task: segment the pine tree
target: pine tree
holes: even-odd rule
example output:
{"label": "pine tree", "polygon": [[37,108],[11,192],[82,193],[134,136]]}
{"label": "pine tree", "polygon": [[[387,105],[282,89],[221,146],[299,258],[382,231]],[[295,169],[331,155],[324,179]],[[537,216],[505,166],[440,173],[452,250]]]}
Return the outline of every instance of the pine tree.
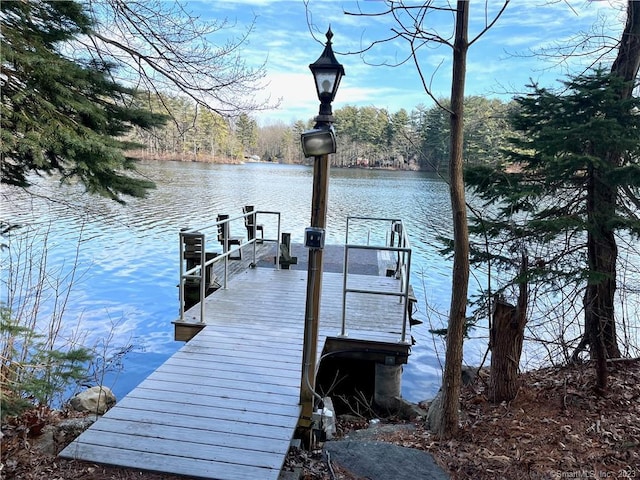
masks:
{"label": "pine tree", "polygon": [[257,138],[258,130],[256,121],[244,113],[239,116],[236,125],[236,135],[244,151],[244,155],[248,156],[253,153],[257,145]]}
{"label": "pine tree", "polygon": [[24,187],[28,187],[30,174],[58,174],[62,181],[78,180],[90,191],[122,202],[121,195],[141,196],[154,185],[146,179],[134,177],[135,162],[123,153],[126,149],[139,146],[122,138],[134,126],[149,128],[163,123],[165,118],[131,106],[136,91],[114,82],[111,75],[112,66],[103,62],[72,57],[74,40],[91,32],[91,22],[80,3],[72,1],[51,1],[33,0],[28,2],[10,1],[0,3],[2,28],[1,46],[2,120],[1,170],[3,183]]}
{"label": "pine tree", "polygon": [[[624,230],[640,236],[640,220],[629,205],[638,205],[638,198],[630,198],[630,204],[622,201],[623,195],[633,195],[640,187],[640,98],[623,98],[620,93],[629,86],[619,76],[597,69],[592,73],[565,81],[565,93],[556,93],[533,85],[533,94],[516,99],[520,109],[513,118],[513,126],[522,135],[512,140],[512,148],[507,152],[508,160],[496,168],[485,166],[467,170],[467,184],[490,206],[497,208],[498,215],[494,220],[476,218],[473,231],[507,243],[528,246],[538,245],[547,254],[535,261],[535,267],[527,273],[528,281],[570,283],[584,287],[585,340],[579,347],[589,344],[592,358],[599,362],[599,386],[606,389],[606,358],[620,357],[616,334],[613,295],[616,288],[616,231]],[[508,261],[507,256],[497,256],[494,251],[493,260]]]}

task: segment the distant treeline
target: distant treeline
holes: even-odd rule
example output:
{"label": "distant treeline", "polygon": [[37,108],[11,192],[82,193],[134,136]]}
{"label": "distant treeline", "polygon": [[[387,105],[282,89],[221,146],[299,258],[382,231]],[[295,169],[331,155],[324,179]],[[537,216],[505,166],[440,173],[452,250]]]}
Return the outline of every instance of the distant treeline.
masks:
{"label": "distant treeline", "polygon": [[[248,114],[226,119],[195,106],[192,102],[179,98],[164,97],[160,100],[173,111],[173,117],[165,126],[147,131],[137,131],[134,139],[147,146],[137,154],[159,160],[195,161],[222,163],[237,163],[248,160],[258,160],[282,163],[305,163],[300,144],[300,134],[313,126],[313,120],[299,121],[292,124],[278,123],[260,127]],[[393,113],[384,108],[347,106],[334,111],[339,150],[332,157],[332,165],[342,167],[387,168],[435,171],[445,171],[447,167],[449,144],[449,114],[444,108],[419,106],[410,112],[403,109]],[[509,115],[516,106],[514,102],[505,103],[500,100],[474,96],[465,99],[465,160],[469,163],[492,163],[498,159],[508,137],[513,135],[508,119]],[[446,108],[449,102],[443,100],[441,104]],[[161,109],[159,100],[155,108]]]}

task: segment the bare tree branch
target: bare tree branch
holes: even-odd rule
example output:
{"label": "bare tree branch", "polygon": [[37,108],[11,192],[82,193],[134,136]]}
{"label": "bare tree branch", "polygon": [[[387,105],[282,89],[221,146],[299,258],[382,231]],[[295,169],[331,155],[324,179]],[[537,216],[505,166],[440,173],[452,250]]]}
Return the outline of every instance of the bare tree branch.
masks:
{"label": "bare tree branch", "polygon": [[[123,81],[136,84],[155,93],[169,93],[185,95],[199,105],[225,116],[234,116],[241,113],[269,108],[268,101],[257,101],[255,96],[264,87],[265,63],[257,68],[250,68],[241,57],[242,51],[254,29],[254,24],[249,25],[238,37],[234,26],[225,19],[207,23],[188,11],[183,4],[176,2],[129,0],[86,0],[96,24],[95,33],[84,43],[90,53],[117,65]],[[234,38],[215,47],[208,39],[221,36],[234,28]]]}
{"label": "bare tree branch", "polygon": [[[479,32],[468,44],[470,46],[483,36],[488,30],[490,30],[502,15],[510,2],[510,0],[505,0],[502,6],[498,12],[490,22],[489,20],[488,24],[486,19],[485,21],[485,25],[484,29]],[[488,4],[486,2],[485,7],[485,11],[486,13],[486,8]],[[485,13],[485,19],[487,14]]]}
{"label": "bare tree branch", "polygon": [[[380,2],[385,8],[375,12],[363,11],[359,2],[353,11],[344,10],[344,15],[359,17],[378,17],[391,16],[394,21],[394,27],[389,30],[394,34],[385,38],[375,40],[355,51],[341,52],[347,55],[359,55],[367,65],[378,66],[398,67],[410,61],[414,64],[425,92],[434,102],[439,107],[446,111],[452,113],[432,92],[432,83],[444,61],[443,59],[433,71],[428,82],[421,61],[421,54],[423,49],[431,49],[438,46],[443,45],[453,49],[453,30],[445,34],[437,30],[437,22],[433,21],[433,15],[450,14],[451,20],[450,25],[454,25],[456,10],[448,1],[438,2],[434,0],[427,0],[420,4],[412,5],[402,0],[391,0],[384,2]],[[374,51],[376,47],[398,39],[406,41],[409,47],[405,56],[395,62],[384,61],[378,62],[371,62],[365,58],[365,54]],[[469,46],[483,36],[488,30],[492,28],[507,8],[510,0],[504,0],[499,10],[490,18],[488,13],[489,3],[485,2],[485,24],[481,31],[469,42]]]}
{"label": "bare tree branch", "polygon": [[[574,73],[581,76],[598,65],[610,63],[614,58],[620,46],[620,38],[609,34],[610,28],[608,16],[600,14],[597,21],[592,25],[588,31],[581,31],[561,41],[555,41],[544,47],[525,53],[517,53],[512,56],[523,58],[543,58],[549,66],[544,70],[550,70],[555,68],[562,67],[566,73],[573,73],[570,62],[576,59],[583,59],[579,66],[579,71]],[[573,8],[566,0],[562,0],[571,10],[575,12]]]}

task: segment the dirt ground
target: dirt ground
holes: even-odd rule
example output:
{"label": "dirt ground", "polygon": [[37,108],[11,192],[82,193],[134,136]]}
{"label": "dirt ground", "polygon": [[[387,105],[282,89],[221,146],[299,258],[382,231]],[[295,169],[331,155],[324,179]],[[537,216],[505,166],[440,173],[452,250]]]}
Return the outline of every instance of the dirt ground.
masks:
{"label": "dirt ground", "polygon": [[[454,440],[440,441],[425,429],[422,421],[416,420],[414,429],[382,434],[378,439],[407,447],[429,451],[454,480],[603,479],[640,479],[640,359],[610,362],[610,389],[606,397],[594,394],[594,369],[587,365],[546,369],[523,374],[521,389],[513,402],[496,405],[489,404],[484,395],[487,379],[480,379],[464,389],[461,400],[462,417],[460,434]],[[44,427],[65,417],[62,413],[40,410],[6,422],[2,427],[0,478],[26,480],[108,480],[178,480],[184,477],[125,469],[63,459],[40,453],[36,446]],[[328,465],[320,452],[291,451],[284,468],[302,467],[304,480],[362,480],[335,464]],[[339,422],[338,434],[343,435],[352,429],[365,428],[368,422],[351,420]]]}

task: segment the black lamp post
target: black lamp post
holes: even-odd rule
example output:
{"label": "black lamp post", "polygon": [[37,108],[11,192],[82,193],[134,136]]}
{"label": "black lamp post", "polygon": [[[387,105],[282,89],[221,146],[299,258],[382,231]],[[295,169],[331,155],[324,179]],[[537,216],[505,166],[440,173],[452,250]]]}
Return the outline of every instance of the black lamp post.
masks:
{"label": "black lamp post", "polygon": [[299,426],[306,429],[311,428],[313,423],[318,332],[323,264],[323,252],[326,222],[329,169],[329,153],[336,153],[336,139],[333,127],[334,118],[332,114],[331,104],[334,99],[344,72],[343,66],[337,62],[331,46],[332,34],[330,27],[326,35],[327,40],[325,48],[318,60],[309,66],[314,76],[317,93],[320,103],[319,114],[315,119],[316,123],[314,129],[301,133],[301,142],[305,157],[314,157],[313,191],[312,195],[311,226],[305,230],[305,245],[309,250],[307,287],[300,401],[302,411]]}
{"label": "black lamp post", "polygon": [[336,149],[336,140],[332,125],[334,121],[331,104],[335,97],[341,80],[345,73],[342,65],[338,63],[332,50],[331,41],[333,34],[330,27],[326,34],[327,42],[325,48],[321,56],[313,63],[308,66],[313,73],[318,98],[320,102],[319,114],[315,119],[316,123],[314,129],[304,132],[301,136],[303,151],[306,157],[335,153]]}

